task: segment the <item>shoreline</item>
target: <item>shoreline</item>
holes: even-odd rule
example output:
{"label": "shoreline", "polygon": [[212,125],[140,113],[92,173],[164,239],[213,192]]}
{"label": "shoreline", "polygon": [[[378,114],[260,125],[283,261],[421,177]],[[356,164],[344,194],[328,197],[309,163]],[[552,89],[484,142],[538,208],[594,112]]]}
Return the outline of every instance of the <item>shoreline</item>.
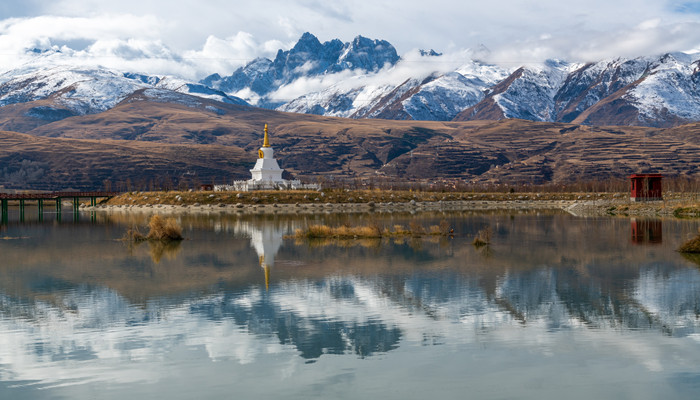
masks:
{"label": "shoreline", "polygon": [[623,198],[602,198],[604,199],[578,200],[456,200],[392,202],[314,203],[234,204],[219,203],[215,204],[187,204],[179,205],[156,203],[130,205],[126,204],[87,206],[81,206],[81,210],[103,212],[156,214],[255,214],[259,215],[280,214],[359,213],[408,213],[444,211],[515,211],[560,210],[576,216],[622,216],[700,218],[700,210],[696,204],[689,206],[688,199],[676,199],[635,203]]}

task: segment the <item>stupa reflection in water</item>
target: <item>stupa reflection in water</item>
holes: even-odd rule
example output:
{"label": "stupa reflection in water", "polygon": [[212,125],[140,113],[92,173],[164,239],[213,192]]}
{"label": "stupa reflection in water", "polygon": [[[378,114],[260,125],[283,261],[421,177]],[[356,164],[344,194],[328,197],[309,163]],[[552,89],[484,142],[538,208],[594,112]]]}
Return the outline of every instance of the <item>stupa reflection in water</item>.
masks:
{"label": "stupa reflection in water", "polygon": [[264,270],[266,288],[269,288],[270,270],[274,265],[275,261],[275,257],[281,247],[286,230],[282,227],[274,224],[255,224],[248,222],[240,222],[237,226],[237,230],[250,236],[251,245],[257,253],[260,267]]}

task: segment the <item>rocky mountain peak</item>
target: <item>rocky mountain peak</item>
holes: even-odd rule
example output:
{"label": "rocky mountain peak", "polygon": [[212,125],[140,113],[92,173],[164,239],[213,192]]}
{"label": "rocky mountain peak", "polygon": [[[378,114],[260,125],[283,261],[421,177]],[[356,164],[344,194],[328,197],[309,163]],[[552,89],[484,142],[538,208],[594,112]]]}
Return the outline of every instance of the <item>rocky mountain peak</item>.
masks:
{"label": "rocky mountain peak", "polygon": [[264,59],[257,59],[238,69],[230,76],[210,75],[201,82],[228,93],[235,93],[243,89],[249,89],[263,97],[267,94],[301,77],[311,77],[326,74],[336,73],[346,70],[364,70],[369,72],[376,71],[388,64],[393,65],[400,59],[395,49],[389,42],[382,40],[374,40],[360,36],[348,43],[335,39],[322,43],[312,34],[306,31],[290,50],[279,49],[274,60]]}
{"label": "rocky mountain peak", "polygon": [[420,55],[424,57],[435,57],[443,55],[441,54],[443,53],[439,53],[432,49],[429,50],[421,49],[420,48],[419,53]]}
{"label": "rocky mountain peak", "polygon": [[373,40],[358,35],[350,44],[345,46],[345,50],[339,60],[338,65],[344,69],[360,69],[368,71],[376,71],[387,65],[393,65],[400,59],[394,47],[388,42],[384,40]]}

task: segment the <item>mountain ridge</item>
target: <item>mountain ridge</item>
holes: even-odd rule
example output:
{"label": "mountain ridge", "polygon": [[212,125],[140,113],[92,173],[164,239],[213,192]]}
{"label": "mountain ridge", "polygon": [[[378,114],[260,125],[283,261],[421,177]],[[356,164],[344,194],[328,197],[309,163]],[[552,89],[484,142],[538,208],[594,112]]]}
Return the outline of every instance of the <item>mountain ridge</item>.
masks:
{"label": "mountain ridge", "polygon": [[[345,78],[338,76],[338,82],[319,91],[303,93],[298,98],[260,103],[265,107],[286,111],[343,117],[456,121],[480,118],[500,119],[513,118],[555,122],[576,122],[592,125],[627,125],[669,127],[700,120],[699,54],[669,53],[656,57],[620,58],[580,64],[551,60],[539,65],[529,65],[508,69],[473,59],[452,70],[418,73],[397,83],[381,82],[383,74],[389,75],[404,62],[421,62],[442,57],[439,53],[420,51],[416,59],[409,60],[400,57],[383,69],[367,68],[363,70],[367,79]],[[275,84],[269,68],[263,71],[256,67],[258,59],[241,68],[228,78],[217,77],[219,83],[242,75],[260,73],[266,77],[264,89],[239,84],[235,87],[213,86],[230,94],[244,94],[245,90],[267,95],[285,85],[291,86],[299,79],[307,79],[320,75],[319,69],[304,75],[289,76]],[[316,44],[316,54],[307,46],[300,52],[296,46],[287,53],[280,50],[275,61],[268,60],[269,65],[283,65],[281,54],[296,54],[293,66],[299,66],[304,61],[314,63],[324,59],[324,51],[314,36],[306,32],[297,44],[311,42]],[[337,63],[335,69],[324,68],[321,72],[326,77],[340,71]],[[627,87],[625,92],[617,93],[617,102],[606,98]],[[585,110],[587,118],[577,119]],[[203,83],[210,84],[213,80],[206,78]]]}
{"label": "mountain ridge", "polygon": [[350,43],[335,39],[322,43],[307,31],[290,50],[279,49],[274,59],[256,58],[225,77],[217,72],[196,83],[165,74],[155,76],[129,71],[117,71],[104,68],[46,64],[39,62],[0,74],[0,107],[39,100],[56,100],[53,105],[31,110],[37,122],[105,111],[135,91],[146,88],[167,90],[235,104],[249,104],[281,111],[353,118],[368,118],[448,121],[513,118],[553,122],[573,122],[590,125],[617,125],[669,127],[700,121],[700,54],[670,53],[654,57],[620,58],[578,64],[554,59],[541,64],[504,67],[478,60],[489,58],[485,49],[462,53],[455,62],[454,56],[423,50],[399,56],[393,46],[386,41],[358,36]]}

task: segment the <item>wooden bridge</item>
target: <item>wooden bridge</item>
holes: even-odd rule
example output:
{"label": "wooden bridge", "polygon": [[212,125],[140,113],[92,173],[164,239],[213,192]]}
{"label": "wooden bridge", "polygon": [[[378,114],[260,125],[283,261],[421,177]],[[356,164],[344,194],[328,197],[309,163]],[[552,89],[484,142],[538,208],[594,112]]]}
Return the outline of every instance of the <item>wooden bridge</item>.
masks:
{"label": "wooden bridge", "polygon": [[0,208],[3,221],[7,221],[10,200],[19,202],[20,218],[23,219],[24,214],[25,202],[29,201],[37,203],[40,215],[43,215],[44,205],[45,201],[53,201],[55,204],[56,213],[60,215],[62,206],[63,200],[67,199],[71,199],[74,212],[78,211],[80,203],[80,199],[90,199],[91,206],[96,206],[98,198],[110,198],[120,194],[117,192],[96,191],[94,192],[55,192],[33,193],[0,193]]}

